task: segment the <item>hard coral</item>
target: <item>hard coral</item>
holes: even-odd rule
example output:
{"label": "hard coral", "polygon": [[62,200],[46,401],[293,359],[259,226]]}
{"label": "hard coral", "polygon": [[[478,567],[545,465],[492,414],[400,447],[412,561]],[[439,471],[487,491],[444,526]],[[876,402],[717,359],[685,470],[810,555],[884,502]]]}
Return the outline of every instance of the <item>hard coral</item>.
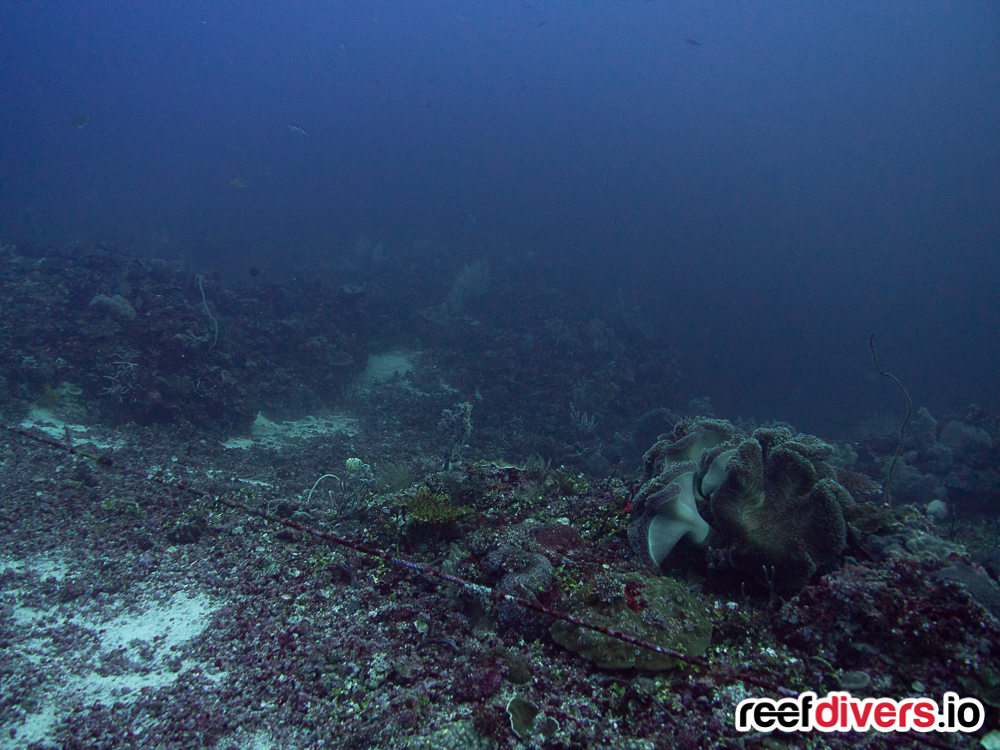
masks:
{"label": "hard coral", "polygon": [[[712,516],[729,544],[729,558],[734,567],[748,571],[778,590],[798,589],[805,585],[819,566],[836,559],[846,545],[846,526],[843,509],[854,503],[847,491],[831,478],[822,478],[810,458],[823,454],[814,442],[792,437],[787,431],[757,430],[753,437],[743,442],[728,460],[725,477],[711,497]],[[822,464],[823,473],[831,473],[830,467]]]}
{"label": "hard coral", "polygon": [[[551,563],[545,556],[509,545],[505,545],[493,551],[483,559],[481,567],[488,576],[497,582],[494,587],[498,592],[545,604],[551,604],[558,593]],[[508,602],[499,602],[497,609],[497,628],[501,632],[513,629],[527,637],[537,637],[551,624],[551,619]]]}
{"label": "hard coral", "polygon": [[579,532],[569,524],[555,523],[538,527],[532,531],[532,535],[541,546],[544,552],[552,558],[558,558],[570,551],[583,547],[583,540]]}
{"label": "hard coral", "polygon": [[121,295],[117,294],[112,297],[102,294],[98,294],[90,302],[89,307],[103,313],[109,318],[121,323],[136,321],[136,311],[127,299]]}

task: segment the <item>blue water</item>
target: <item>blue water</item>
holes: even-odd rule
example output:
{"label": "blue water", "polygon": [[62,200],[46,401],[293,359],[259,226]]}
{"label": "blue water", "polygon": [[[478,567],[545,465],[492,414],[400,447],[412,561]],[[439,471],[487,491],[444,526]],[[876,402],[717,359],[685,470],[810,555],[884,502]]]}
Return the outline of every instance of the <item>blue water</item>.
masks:
{"label": "blue water", "polygon": [[525,259],[573,294],[604,301],[618,294],[676,349],[683,375],[679,400],[711,395],[718,415],[785,419],[812,431],[837,431],[870,412],[905,408],[891,383],[873,376],[867,337],[875,331],[883,366],[904,380],[917,403],[939,413],[975,402],[995,411],[1000,397],[1000,4],[987,2],[523,2],[3,2],[0,16],[0,241],[16,242],[118,241],[149,257],[185,258],[195,267],[242,273],[248,265],[292,269],[346,253],[361,234],[384,243],[388,257],[418,242],[443,243],[476,259]]}

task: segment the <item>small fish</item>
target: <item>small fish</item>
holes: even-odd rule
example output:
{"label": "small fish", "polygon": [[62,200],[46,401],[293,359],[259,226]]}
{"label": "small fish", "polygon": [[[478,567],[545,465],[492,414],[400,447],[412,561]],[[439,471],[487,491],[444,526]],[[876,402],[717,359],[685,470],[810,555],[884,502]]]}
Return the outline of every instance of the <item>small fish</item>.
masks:
{"label": "small fish", "polygon": [[235,177],[230,179],[228,184],[233,187],[242,189],[248,187],[249,183],[244,179],[240,177]]}
{"label": "small fish", "polygon": [[71,125],[77,128],[82,128],[86,126],[89,121],[89,118],[81,115],[78,115],[72,118]]}
{"label": "small fish", "polygon": [[302,137],[307,137],[308,135],[304,129],[297,125],[289,124],[288,128],[291,132],[297,136]]}
{"label": "small fish", "polygon": [[689,44],[693,46],[703,46],[704,43],[701,42],[691,38],[685,38],[684,41]]}
{"label": "small fish", "polygon": [[470,213],[468,216],[469,220],[473,223],[477,223],[477,219],[474,214]]}

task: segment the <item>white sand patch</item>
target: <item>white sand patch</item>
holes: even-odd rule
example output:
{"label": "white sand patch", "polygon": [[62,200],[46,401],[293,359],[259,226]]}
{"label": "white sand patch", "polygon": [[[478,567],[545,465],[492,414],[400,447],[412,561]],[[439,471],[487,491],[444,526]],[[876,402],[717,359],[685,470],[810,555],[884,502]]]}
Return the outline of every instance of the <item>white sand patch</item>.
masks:
{"label": "white sand patch", "polygon": [[251,427],[251,437],[232,439],[221,444],[226,448],[245,449],[257,445],[278,450],[301,445],[302,443],[326,438],[335,433],[344,433],[349,436],[354,436],[358,432],[357,419],[342,413],[334,413],[320,417],[309,416],[299,420],[293,420],[276,423],[259,414]]}
{"label": "white sand patch", "polygon": [[233,438],[222,443],[225,448],[234,449],[241,449],[245,450],[254,446],[255,444],[254,440],[247,438]]}
{"label": "white sand patch", "polygon": [[422,351],[414,351],[397,349],[383,354],[370,355],[366,370],[358,377],[357,383],[361,392],[373,392],[387,385],[395,385],[416,396],[425,397],[459,392],[439,378],[438,380],[439,392],[434,394],[425,392],[415,387],[408,376],[413,371],[418,358],[422,355]]}
{"label": "white sand patch", "polygon": [[252,734],[246,734],[241,730],[238,729],[234,734],[226,738],[226,742],[220,741],[219,746],[225,746],[227,742],[235,745],[243,750],[279,750],[287,745],[279,744],[269,732],[262,728],[257,730]]}
{"label": "white sand patch", "polygon": [[[335,433],[343,433],[352,438],[359,432],[358,419],[342,412],[336,412],[323,416],[309,416],[302,419],[276,422],[259,413],[251,427],[251,435],[232,439],[221,444],[228,449],[248,449],[257,446],[278,450],[299,448],[303,443],[326,438]],[[365,371],[358,376],[357,382],[361,390],[372,390],[388,383],[397,384],[417,395],[426,395],[414,389],[406,376],[414,367],[414,363],[421,352],[398,349],[386,353],[370,355]],[[444,391],[453,390],[444,385]]]}
{"label": "white sand patch", "polygon": [[365,371],[359,377],[362,389],[369,389],[397,378],[408,383],[406,376],[409,371],[413,369],[413,363],[420,352],[397,349],[386,353],[370,355]]}
{"label": "white sand patch", "polygon": [[207,625],[212,608],[209,599],[201,595],[191,596],[179,595],[165,603],[158,603],[135,615],[123,614],[108,622],[101,624],[101,636],[102,650],[113,650],[133,648],[134,641],[157,642],[157,649],[168,651],[174,646],[187,642],[201,633]]}
{"label": "white sand patch", "polygon": [[[69,571],[69,565],[64,561],[52,555],[40,555],[29,560],[21,560],[7,559],[0,562],[0,573],[14,572],[20,574],[31,574],[32,580],[43,581],[53,577],[56,581],[62,581]],[[1,593],[4,605],[11,607],[10,615],[18,626],[33,625],[49,612],[18,604],[19,599],[25,595],[26,587],[7,587]]]}
{"label": "white sand patch", "polygon": [[101,449],[118,449],[123,442],[116,440],[103,440],[93,435],[90,427],[84,425],[66,422],[57,417],[51,410],[34,405],[29,412],[28,416],[20,423],[20,427],[27,429],[36,428],[60,441],[65,441],[68,427],[70,434],[76,442],[88,442]]}
{"label": "white sand patch", "polygon": [[43,608],[19,603],[28,590],[57,573],[65,574],[70,566],[54,564],[50,558],[39,559],[0,567],[29,572],[16,587],[9,584],[0,594],[4,603],[12,607],[7,614],[15,619],[20,636],[9,643],[7,664],[13,675],[32,672],[38,681],[20,705],[21,717],[0,727],[0,737],[7,739],[13,729],[18,747],[34,742],[51,742],[54,730],[75,705],[129,703],[146,687],[157,688],[172,684],[181,672],[195,665],[182,661],[176,648],[200,635],[209,624],[216,604],[202,594],[177,594],[168,600],[127,605],[112,600],[101,605],[104,612],[119,610],[111,619],[97,615],[94,600],[88,597]]}
{"label": "white sand patch", "polygon": [[52,555],[40,555],[29,560],[23,560],[7,559],[0,561],[0,573],[8,569],[19,573],[31,571],[42,580],[53,577],[61,581],[69,570],[69,566],[64,560]]}

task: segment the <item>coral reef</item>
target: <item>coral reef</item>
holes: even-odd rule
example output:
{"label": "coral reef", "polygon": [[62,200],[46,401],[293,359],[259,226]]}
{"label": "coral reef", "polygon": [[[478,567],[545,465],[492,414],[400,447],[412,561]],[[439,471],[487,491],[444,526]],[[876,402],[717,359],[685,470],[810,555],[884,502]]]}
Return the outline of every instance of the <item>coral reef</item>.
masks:
{"label": "coral reef", "polygon": [[[996,418],[985,414],[979,407],[971,406],[966,411],[950,414],[940,420],[935,419],[926,408],[919,407],[911,423],[902,455],[893,477],[891,492],[892,502],[897,505],[911,504],[921,507],[935,506],[935,514],[949,518],[951,513],[993,516],[1000,503],[1000,435]],[[860,441],[861,454],[856,467],[887,480],[888,467],[883,457],[884,447],[876,437],[866,436]],[[942,502],[947,512],[940,511]]]}
{"label": "coral reef", "polygon": [[[0,664],[4,677],[0,722],[12,740],[30,748],[39,716],[54,715],[45,746],[126,747],[250,746],[262,742],[292,748],[332,744],[400,750],[429,747],[515,748],[526,742],[564,750],[574,747],[759,747],[731,727],[735,705],[758,690],[740,681],[743,674],[795,691],[845,689],[895,697],[953,689],[994,702],[997,686],[996,582],[969,560],[961,543],[937,538],[932,520],[911,509],[887,508],[891,517],[861,538],[871,555],[815,581],[786,603],[715,585],[722,579],[674,581],[637,570],[639,560],[628,556],[618,509],[636,488],[620,479],[594,482],[564,470],[527,473],[506,462],[465,463],[461,470],[424,476],[422,484],[475,511],[454,521],[454,534],[404,534],[405,512],[392,505],[399,495],[371,496],[350,518],[304,501],[318,464],[337,465],[383,444],[381,431],[305,441],[302,452],[277,458],[255,447],[248,455],[209,442],[167,473],[159,470],[177,452],[178,432],[133,426],[92,429],[90,440],[122,439],[113,459],[145,468],[134,473],[75,461],[50,447],[10,439],[1,450],[0,538],[14,560],[0,570]],[[702,653],[705,667],[668,668],[602,667],[561,645],[545,620],[509,620],[483,600],[406,567],[344,551],[211,502],[235,486],[215,477],[240,476],[235,488],[240,502],[350,538],[397,548],[392,554],[525,596],[573,612],[651,638],[712,626],[690,653]],[[206,597],[197,632],[166,649],[157,638],[135,637],[115,651],[101,639],[107,623],[188,591]],[[112,682],[86,702],[71,697],[72,675],[95,669],[112,678],[158,680],[136,691]],[[201,499],[166,489],[178,477],[205,482]],[[887,748],[885,738],[876,733],[842,739],[843,747]],[[29,660],[29,649],[40,649],[60,673]],[[199,531],[188,540],[171,535],[185,523]],[[949,738],[952,748],[970,748],[977,738]],[[515,697],[520,711],[515,730],[508,708]],[[565,643],[585,646],[579,632],[569,631]],[[290,478],[301,491],[301,496],[282,488]],[[68,707],[49,714],[54,696]],[[995,543],[996,525],[980,532]],[[608,657],[598,644],[594,661]]]}
{"label": "coral reef", "polygon": [[966,586],[945,575],[934,575],[941,563],[926,563],[908,556],[889,558],[879,566],[848,565],[806,588],[781,609],[773,629],[779,638],[791,647],[840,670],[862,671],[871,678],[873,692],[880,694],[933,691],[937,696],[949,689],[977,697],[994,706],[998,705],[997,676],[1000,664],[1000,621],[986,612]]}
{"label": "coral reef", "polygon": [[[67,247],[4,245],[0,252],[0,290],[5,336],[0,339],[0,406],[21,413],[43,396],[48,406],[120,424],[186,424],[217,439],[245,435],[261,412],[274,423],[349,408],[356,417],[385,421],[389,429],[407,431],[406,458],[427,455],[441,411],[467,399],[476,406],[476,428],[468,443],[479,455],[501,455],[515,444],[522,460],[533,454],[577,470],[599,465],[606,474],[631,471],[647,446],[631,438],[636,419],[670,399],[679,374],[670,347],[644,332],[617,300],[608,307],[564,295],[545,281],[535,266],[512,261],[498,266],[489,276],[492,293],[481,296],[472,307],[438,325],[419,314],[430,298],[442,299],[463,264],[456,250],[450,262],[424,264],[426,247],[392,251],[393,263],[369,261],[388,252],[366,241],[358,262],[319,268],[279,269],[232,267],[200,274],[180,262],[129,252],[114,246],[79,242]],[[613,348],[570,348],[546,335],[546,322],[558,319],[569,336],[585,340],[596,310],[615,335]],[[588,383],[576,407],[601,415],[592,433],[579,434],[566,411],[581,382]],[[117,319],[89,303],[101,297],[109,301],[121,296],[135,312],[135,320]],[[375,383],[366,373],[371,355],[400,362],[402,368]],[[416,264],[424,273],[400,272]]]}
{"label": "coral reef", "polygon": [[[0,730],[7,745],[30,748],[207,747],[484,748],[760,748],[786,745],[885,748],[913,742],[903,735],[761,736],[735,732],[732,713],[742,699],[761,694],[841,689],[896,698],[954,690],[989,706],[983,733],[1000,728],[998,419],[974,407],[938,418],[918,410],[893,480],[893,506],[877,504],[896,440],[883,434],[835,446],[784,426],[715,420],[707,398],[674,413],[676,372],[667,344],[647,338],[628,314],[548,288],[539,269],[521,261],[494,269],[491,292],[434,322],[418,312],[451,288],[456,262],[429,263],[427,274],[400,274],[395,249],[363,248],[363,270],[229,278],[99,247],[0,249],[3,331],[0,341],[0,411],[20,432],[0,431]],[[699,657],[683,664],[503,600],[504,593]],[[337,406],[351,418],[309,419],[301,431],[256,417],[260,408],[277,417]],[[932,742],[966,750],[980,737],[929,737]],[[133,307],[135,319],[112,312],[116,294]],[[254,424],[253,439],[219,441]],[[361,376],[371,358],[382,370]]]}

